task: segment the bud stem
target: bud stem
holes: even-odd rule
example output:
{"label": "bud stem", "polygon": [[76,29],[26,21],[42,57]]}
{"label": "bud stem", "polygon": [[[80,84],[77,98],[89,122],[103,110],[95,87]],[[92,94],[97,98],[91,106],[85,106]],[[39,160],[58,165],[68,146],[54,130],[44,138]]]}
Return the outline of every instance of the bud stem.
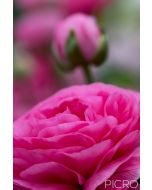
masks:
{"label": "bud stem", "polygon": [[95,82],[94,78],[90,69],[89,66],[84,66],[83,69],[85,75],[86,81],[88,84],[94,82]]}

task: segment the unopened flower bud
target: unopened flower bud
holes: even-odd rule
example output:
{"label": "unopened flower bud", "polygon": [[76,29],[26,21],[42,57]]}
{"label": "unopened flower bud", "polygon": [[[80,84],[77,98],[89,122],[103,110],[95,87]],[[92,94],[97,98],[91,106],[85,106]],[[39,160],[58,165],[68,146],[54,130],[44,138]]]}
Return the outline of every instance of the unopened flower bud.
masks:
{"label": "unopened flower bud", "polygon": [[59,23],[55,30],[53,46],[53,54],[55,58],[59,64],[62,68],[71,70],[72,69],[80,65],[83,66],[93,64],[98,65],[102,64],[105,59],[107,55],[107,41],[106,36],[104,33],[99,27],[94,17],[90,16],[87,16],[83,14],[76,14],[69,17],[63,21]]}

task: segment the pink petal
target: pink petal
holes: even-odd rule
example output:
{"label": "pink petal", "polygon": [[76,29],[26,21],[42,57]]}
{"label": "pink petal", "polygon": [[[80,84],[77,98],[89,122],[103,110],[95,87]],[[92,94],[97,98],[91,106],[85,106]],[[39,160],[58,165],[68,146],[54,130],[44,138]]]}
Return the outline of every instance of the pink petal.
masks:
{"label": "pink petal", "polygon": [[85,182],[84,190],[94,190],[106,180],[110,178],[121,165],[130,159],[133,155],[137,153],[138,150],[139,152],[139,148],[136,149],[130,154],[124,156],[120,158],[115,161],[110,163],[104,167],[103,167],[96,173],[90,177],[86,183]]}
{"label": "pink petal", "polygon": [[76,184],[81,184],[83,183],[83,179],[79,174],[72,170],[58,163],[53,162],[50,162],[46,163],[36,164],[27,169],[20,173],[21,178],[24,180],[31,181],[31,182],[48,184],[53,183],[59,183]]}
{"label": "pink petal", "polygon": [[23,180],[14,180],[14,186],[15,188],[18,187],[21,189],[14,189],[17,190],[79,190],[75,187],[70,185],[64,184],[47,184],[49,185],[45,184],[38,184],[30,182],[27,182]]}

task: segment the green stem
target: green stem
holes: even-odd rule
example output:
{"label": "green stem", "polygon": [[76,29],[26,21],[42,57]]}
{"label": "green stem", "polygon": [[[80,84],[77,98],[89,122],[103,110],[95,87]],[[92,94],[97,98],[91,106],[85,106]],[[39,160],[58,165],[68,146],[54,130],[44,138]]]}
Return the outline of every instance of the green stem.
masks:
{"label": "green stem", "polygon": [[84,66],[83,69],[85,75],[86,81],[88,84],[91,83],[95,82],[94,78],[90,69],[89,66]]}

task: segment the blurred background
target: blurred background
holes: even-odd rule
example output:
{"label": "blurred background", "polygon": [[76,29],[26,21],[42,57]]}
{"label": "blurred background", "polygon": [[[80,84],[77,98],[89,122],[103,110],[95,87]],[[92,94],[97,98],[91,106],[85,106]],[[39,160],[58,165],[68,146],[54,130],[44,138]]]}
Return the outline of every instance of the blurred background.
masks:
{"label": "blurred background", "polygon": [[14,85],[13,89],[14,97],[14,119],[16,119],[23,114],[40,101],[48,97],[60,89],[72,85],[85,83],[83,73],[79,67],[70,73],[65,74],[58,70],[51,56],[51,52],[50,48],[51,46],[53,29],[58,22],[68,16],[77,12],[82,12],[96,16],[99,23],[106,31],[108,35],[109,45],[109,55],[104,65],[92,68],[97,81],[115,84],[124,87],[139,90],[140,82],[140,38],[139,24],[140,18],[140,0],[114,0],[108,5],[103,4],[101,7],[95,6],[85,7],[82,2],[78,0],[76,3],[72,3],[68,0],[63,0],[63,2],[56,0],[14,0],[14,78]]}

